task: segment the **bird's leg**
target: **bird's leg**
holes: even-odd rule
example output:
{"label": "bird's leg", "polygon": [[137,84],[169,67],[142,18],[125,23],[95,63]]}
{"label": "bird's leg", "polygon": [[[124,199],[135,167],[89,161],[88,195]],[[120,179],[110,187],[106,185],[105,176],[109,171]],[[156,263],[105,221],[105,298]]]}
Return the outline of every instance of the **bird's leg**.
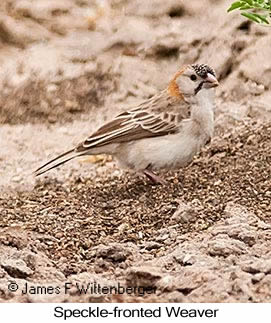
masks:
{"label": "bird's leg", "polygon": [[150,169],[146,168],[143,172],[143,174],[145,174],[153,183],[158,184],[166,184],[166,181],[157,175],[153,173]]}

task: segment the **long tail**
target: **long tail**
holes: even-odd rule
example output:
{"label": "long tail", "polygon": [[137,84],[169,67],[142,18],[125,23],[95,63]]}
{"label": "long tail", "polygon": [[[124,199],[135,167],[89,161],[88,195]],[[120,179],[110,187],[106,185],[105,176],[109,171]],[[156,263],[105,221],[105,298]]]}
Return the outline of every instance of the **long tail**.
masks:
{"label": "long tail", "polygon": [[82,153],[78,152],[74,149],[71,150],[66,152],[51,160],[34,171],[34,173],[37,177],[38,176],[48,171],[65,163],[69,161],[70,160],[83,155],[86,153],[84,152]]}

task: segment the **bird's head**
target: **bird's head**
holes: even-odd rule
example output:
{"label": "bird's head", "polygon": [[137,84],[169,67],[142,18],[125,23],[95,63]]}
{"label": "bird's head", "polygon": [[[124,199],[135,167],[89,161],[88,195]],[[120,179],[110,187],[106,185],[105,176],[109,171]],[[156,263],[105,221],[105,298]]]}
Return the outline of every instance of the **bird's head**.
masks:
{"label": "bird's head", "polygon": [[203,64],[194,64],[192,65],[188,65],[182,68],[174,77],[170,83],[168,89],[170,94],[177,97],[183,98],[195,96],[203,89],[209,89],[217,86],[220,84],[217,80],[215,72],[212,68],[207,65]]}

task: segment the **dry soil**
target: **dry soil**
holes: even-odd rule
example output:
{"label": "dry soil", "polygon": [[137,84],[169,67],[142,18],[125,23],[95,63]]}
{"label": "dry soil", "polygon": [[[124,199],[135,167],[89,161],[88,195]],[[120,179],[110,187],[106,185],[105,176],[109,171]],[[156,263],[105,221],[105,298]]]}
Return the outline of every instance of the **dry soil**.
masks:
{"label": "dry soil", "polygon": [[[180,1],[176,0],[109,0],[101,1],[79,0],[7,0],[0,3],[0,124],[0,301],[5,302],[234,302],[269,302],[271,298],[271,177],[270,173],[271,157],[271,65],[270,28],[259,26],[246,20],[237,13],[225,13],[231,1],[223,0]],[[118,169],[110,157],[100,156],[70,163],[36,180],[31,172],[49,158],[70,148],[115,114],[149,97],[162,88],[181,65],[195,62],[209,63],[217,72],[220,82],[216,97],[216,131],[212,142],[196,156],[191,164],[177,172],[165,173],[166,185],[153,185],[145,179]],[[155,292],[126,294],[80,293],[77,287],[88,283],[103,286],[149,287]],[[40,286],[44,287],[43,293],[21,293],[26,283],[35,290]],[[8,290],[8,284],[14,280],[20,288],[15,292]],[[49,286],[53,286],[54,293],[44,293]],[[65,283],[70,283],[71,288],[65,293]]]}

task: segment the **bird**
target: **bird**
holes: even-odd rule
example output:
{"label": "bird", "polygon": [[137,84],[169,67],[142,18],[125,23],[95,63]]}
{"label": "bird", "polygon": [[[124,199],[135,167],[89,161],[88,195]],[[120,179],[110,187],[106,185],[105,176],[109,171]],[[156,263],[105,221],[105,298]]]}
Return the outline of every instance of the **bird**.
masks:
{"label": "bird", "polygon": [[108,154],[116,158],[120,166],[144,175],[154,183],[165,184],[165,180],[158,175],[156,171],[180,169],[190,163],[195,155],[211,140],[214,130],[214,111],[215,105],[214,90],[219,84],[214,69],[206,64],[191,64],[181,67],[168,84],[168,86],[140,104],[121,113],[111,120],[103,125],[75,147],[51,160],[35,170],[34,175],[38,176],[75,158],[88,155]]}

